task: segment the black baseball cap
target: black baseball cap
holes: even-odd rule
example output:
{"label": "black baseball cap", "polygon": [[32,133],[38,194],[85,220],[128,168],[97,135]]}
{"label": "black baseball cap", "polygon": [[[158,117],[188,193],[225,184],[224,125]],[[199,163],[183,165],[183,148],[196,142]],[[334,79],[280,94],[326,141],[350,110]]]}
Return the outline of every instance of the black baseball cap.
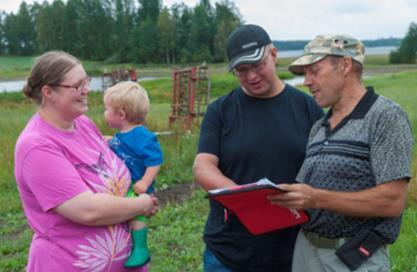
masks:
{"label": "black baseball cap", "polygon": [[248,25],[243,25],[234,30],[229,36],[227,42],[226,51],[228,58],[229,62],[228,67],[229,71],[235,67],[240,64],[246,64],[255,63],[259,62],[262,58],[264,54],[265,50],[265,46],[272,42],[269,36],[263,28],[257,25],[247,24]]}

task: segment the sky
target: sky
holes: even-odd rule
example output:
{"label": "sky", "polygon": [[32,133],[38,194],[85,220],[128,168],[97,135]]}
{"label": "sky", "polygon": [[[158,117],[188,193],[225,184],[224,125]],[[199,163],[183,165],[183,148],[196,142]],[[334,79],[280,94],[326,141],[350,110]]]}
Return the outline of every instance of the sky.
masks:
{"label": "sky", "polygon": [[[348,34],[359,39],[372,39],[393,37],[398,38],[404,37],[411,22],[417,23],[417,0],[352,0],[346,1],[340,0],[228,0],[235,3],[245,23],[257,24],[262,26],[269,34],[272,40],[310,40],[319,34],[328,34],[333,33]],[[22,1],[0,0],[0,9],[8,12],[17,12],[19,6]],[[163,0],[163,5],[169,7],[173,4],[183,2],[190,7],[195,6],[200,0]],[[212,6],[216,2],[223,0],[211,0]],[[27,0],[31,4],[34,0]]]}

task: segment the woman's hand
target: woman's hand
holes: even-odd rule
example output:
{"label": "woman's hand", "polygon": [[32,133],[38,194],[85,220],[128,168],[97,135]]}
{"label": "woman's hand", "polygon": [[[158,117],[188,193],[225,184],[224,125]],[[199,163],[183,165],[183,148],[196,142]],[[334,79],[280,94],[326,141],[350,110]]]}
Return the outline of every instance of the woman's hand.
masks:
{"label": "woman's hand", "polygon": [[140,204],[143,210],[143,213],[141,213],[147,217],[152,216],[156,214],[159,208],[159,202],[157,198],[155,196],[147,194],[140,194],[138,197],[139,201],[140,199]]}
{"label": "woman's hand", "polygon": [[151,196],[154,206],[154,208],[149,216],[153,216],[158,212],[159,208],[159,201],[156,196],[155,197],[152,193]]}

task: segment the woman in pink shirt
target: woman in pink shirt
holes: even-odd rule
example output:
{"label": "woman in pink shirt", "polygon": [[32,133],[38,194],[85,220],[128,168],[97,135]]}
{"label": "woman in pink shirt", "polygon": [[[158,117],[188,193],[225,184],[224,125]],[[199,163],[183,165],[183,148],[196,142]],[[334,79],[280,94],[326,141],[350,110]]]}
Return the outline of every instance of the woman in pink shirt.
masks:
{"label": "woman in pink shirt", "polygon": [[[126,221],[138,215],[150,216],[155,214],[158,208],[158,199],[144,193],[135,198],[124,198],[131,180],[128,169],[109,148],[96,126],[84,115],[88,108],[87,100],[89,79],[81,64],[75,57],[60,51],[53,51],[44,54],[37,58],[24,89],[24,94],[32,99],[39,106],[39,110],[28,122],[17,141],[15,153],[15,176],[26,217],[34,233],[30,249],[27,271],[124,271],[123,264],[129,255],[131,239]],[[139,269],[126,271],[148,271],[146,266]]]}

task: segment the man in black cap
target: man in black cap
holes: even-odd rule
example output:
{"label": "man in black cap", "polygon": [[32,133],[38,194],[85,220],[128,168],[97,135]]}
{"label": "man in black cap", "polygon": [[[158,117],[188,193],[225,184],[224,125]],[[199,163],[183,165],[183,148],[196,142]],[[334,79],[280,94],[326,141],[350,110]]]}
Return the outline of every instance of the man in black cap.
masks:
{"label": "man in black cap", "polygon": [[[275,63],[278,54],[265,30],[255,25],[242,25],[232,32],[228,39],[226,51],[229,59],[228,67],[239,80],[240,86],[211,104],[208,109],[201,127],[200,142],[193,169],[196,180],[205,190],[224,188],[240,184],[248,184],[265,177],[274,182],[293,182],[305,156],[306,143],[311,126],[323,115],[323,111],[310,96],[284,83],[278,78]],[[298,228],[289,228],[260,235],[251,235],[234,215],[215,202],[210,201],[211,208],[204,234],[206,249],[204,255],[204,271],[278,271],[282,272],[291,271],[291,261]]]}

